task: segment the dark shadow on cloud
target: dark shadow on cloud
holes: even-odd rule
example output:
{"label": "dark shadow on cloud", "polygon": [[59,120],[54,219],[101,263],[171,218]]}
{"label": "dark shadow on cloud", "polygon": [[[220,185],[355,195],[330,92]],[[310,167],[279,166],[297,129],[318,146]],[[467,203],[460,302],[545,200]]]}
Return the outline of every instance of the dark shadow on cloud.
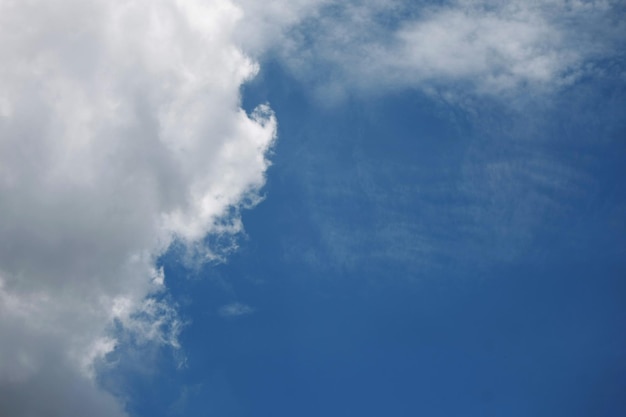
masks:
{"label": "dark shadow on cloud", "polygon": [[80,416],[107,417],[123,417],[127,416],[120,399],[105,391],[93,381],[88,379],[80,373],[73,370],[72,364],[65,364],[65,358],[48,355],[40,357],[45,363],[39,365],[30,375],[22,377],[17,376],[12,380],[0,380],[0,415],[9,417],[31,417],[36,416],[55,417]]}

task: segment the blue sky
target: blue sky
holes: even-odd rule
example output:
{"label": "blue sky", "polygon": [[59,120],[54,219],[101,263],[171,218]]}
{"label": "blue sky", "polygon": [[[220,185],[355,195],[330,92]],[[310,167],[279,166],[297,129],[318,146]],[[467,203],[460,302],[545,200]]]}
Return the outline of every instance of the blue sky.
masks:
{"label": "blue sky", "polygon": [[623,4],[610,1],[511,1],[463,0],[447,2],[301,1],[260,4],[245,0],[95,2],[65,2],[66,14],[37,2],[23,6],[0,2],[0,54],[7,64],[0,75],[0,412],[12,417],[83,416],[134,417],[209,416],[619,416],[626,413],[626,203],[626,99]]}
{"label": "blue sky", "polygon": [[[244,103],[269,100],[281,123],[262,203],[242,216],[247,233],[226,263],[191,272],[182,266],[175,255],[163,258],[167,276],[190,276],[170,283],[173,297],[187,300],[181,310],[192,322],[181,335],[187,358],[186,369],[139,377],[136,407],[139,415],[298,415],[557,416],[620,415],[626,407],[622,393],[626,386],[624,277],[623,164],[623,122],[614,123],[624,109],[601,106],[623,95],[619,85],[589,80],[571,88],[544,108],[502,109],[492,103],[478,101],[474,114],[413,91],[355,99],[327,109],[312,101],[303,87],[276,64],[268,63],[264,72],[244,90]],[[219,307],[237,302],[250,308],[239,315],[221,316]],[[167,383],[164,397],[153,394],[171,374],[176,382]],[[604,131],[591,139],[587,130],[595,126]],[[590,112],[588,117],[576,118],[571,115]],[[571,98],[585,94],[583,103]]]}

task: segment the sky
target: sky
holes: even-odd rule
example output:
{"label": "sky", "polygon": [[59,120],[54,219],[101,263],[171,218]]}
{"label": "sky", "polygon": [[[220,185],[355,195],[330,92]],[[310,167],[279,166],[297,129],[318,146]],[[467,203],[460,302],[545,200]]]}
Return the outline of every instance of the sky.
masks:
{"label": "sky", "polygon": [[626,58],[626,4],[613,0],[452,0],[448,1],[350,0],[110,0],[0,1],[0,417],[31,417],[458,416],[612,417],[626,415]]}

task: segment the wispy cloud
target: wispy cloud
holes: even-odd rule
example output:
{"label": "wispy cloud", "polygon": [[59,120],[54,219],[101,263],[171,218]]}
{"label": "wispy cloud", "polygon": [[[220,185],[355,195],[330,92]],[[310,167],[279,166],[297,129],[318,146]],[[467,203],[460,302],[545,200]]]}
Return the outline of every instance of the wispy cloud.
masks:
{"label": "wispy cloud", "polygon": [[[461,0],[433,6],[422,3],[408,8],[403,2],[375,0],[352,2],[302,0],[262,3],[253,0],[59,1],[40,0],[24,2],[0,1],[0,307],[0,409],[14,417],[43,414],[42,407],[54,415],[124,416],[123,405],[96,387],[92,365],[117,347],[116,326],[132,331],[144,339],[175,346],[179,323],[175,311],[162,297],[165,279],[154,263],[174,241],[209,259],[219,259],[223,251],[201,245],[208,233],[229,235],[242,229],[238,208],[254,205],[270,162],[265,157],[276,136],[277,123],[269,106],[261,105],[250,115],[240,108],[240,87],[259,70],[254,58],[275,52],[298,75],[330,92],[351,89],[367,90],[413,86],[426,89],[463,83],[479,93],[500,94],[529,85],[560,86],[585,71],[585,62],[614,54],[624,22],[609,17],[619,2],[565,1],[498,2]],[[252,313],[251,306],[234,303],[219,310],[224,317]],[[380,233],[401,241],[409,235],[398,225],[382,227]],[[412,250],[399,243],[397,253],[421,253],[433,250],[428,243],[421,242]],[[490,176],[528,170],[494,166]]]}
{"label": "wispy cloud", "polygon": [[328,5],[289,32],[280,55],[296,75],[319,86],[321,95],[327,99],[342,94],[347,90],[372,91],[385,91],[391,88],[418,87],[424,90],[462,91],[495,96],[509,95],[519,90],[541,92],[554,90],[594,71],[593,60],[616,57],[623,44],[624,22],[612,17],[619,14],[620,4],[614,1],[523,1],[501,2],[486,0],[458,0],[444,3],[418,2],[414,3],[367,1]]}
{"label": "wispy cloud", "polygon": [[237,302],[233,302],[235,303],[228,304],[221,307],[218,310],[219,315],[226,318],[233,317],[237,317],[250,314],[254,312],[253,308],[245,304]]}

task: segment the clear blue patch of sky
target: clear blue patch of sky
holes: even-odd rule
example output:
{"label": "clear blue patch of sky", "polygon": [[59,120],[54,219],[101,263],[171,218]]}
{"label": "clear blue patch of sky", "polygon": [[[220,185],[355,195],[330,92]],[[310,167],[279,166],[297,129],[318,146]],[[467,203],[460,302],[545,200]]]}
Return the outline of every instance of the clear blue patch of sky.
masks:
{"label": "clear blue patch of sky", "polygon": [[[279,65],[268,61],[259,77],[242,92],[246,110],[268,100],[279,119],[279,139],[272,154],[264,202],[243,215],[246,234],[226,263],[191,271],[173,253],[162,258],[172,299],[177,300],[182,316],[191,322],[180,336],[188,367],[176,370],[175,361],[156,355],[161,368],[127,372],[129,410],[138,416],[447,416],[614,416],[626,414],[626,188],[626,116],[624,83],[617,78],[586,80],[556,95],[517,109],[479,97],[471,108],[443,102],[413,90],[387,95],[352,98],[331,107],[321,107]],[[235,302],[251,306],[254,312],[235,317],[221,317],[219,307]]]}

